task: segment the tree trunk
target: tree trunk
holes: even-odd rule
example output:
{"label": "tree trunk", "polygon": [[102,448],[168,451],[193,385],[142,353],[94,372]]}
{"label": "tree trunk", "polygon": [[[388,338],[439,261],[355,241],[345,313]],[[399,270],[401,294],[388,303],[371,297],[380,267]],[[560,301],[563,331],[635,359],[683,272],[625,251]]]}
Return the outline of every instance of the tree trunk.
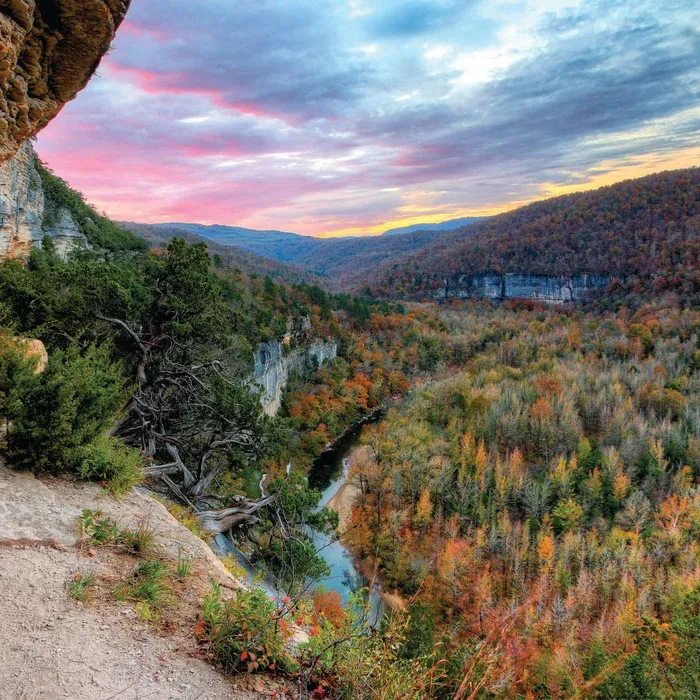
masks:
{"label": "tree trunk", "polygon": [[224,533],[235,527],[256,525],[260,520],[255,514],[260,510],[271,503],[275,500],[275,496],[271,496],[257,500],[246,500],[237,505],[219,510],[213,510],[196,513],[200,522],[204,528],[212,532],[219,533]]}

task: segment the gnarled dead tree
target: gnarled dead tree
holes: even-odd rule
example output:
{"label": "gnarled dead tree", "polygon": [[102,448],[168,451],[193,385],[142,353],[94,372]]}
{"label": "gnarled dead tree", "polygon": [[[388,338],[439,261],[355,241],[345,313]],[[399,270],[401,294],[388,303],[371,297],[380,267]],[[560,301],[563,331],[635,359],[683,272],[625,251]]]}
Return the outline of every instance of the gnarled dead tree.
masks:
{"label": "gnarled dead tree", "polygon": [[209,268],[210,262],[206,247],[199,244],[188,246],[179,238],[169,244],[167,258],[158,262],[160,269],[153,285],[151,302],[147,312],[138,322],[96,313],[98,320],[119,329],[133,350],[128,361],[133,368],[135,388],[124,417],[114,433],[128,443],[139,447],[153,463],[146,472],[148,476],[159,481],[176,498],[201,510],[207,510],[207,504],[197,505],[227,468],[259,459],[275,441],[274,423],[263,412],[258,395],[251,391],[249,379],[252,366],[250,347],[236,334],[230,308],[223,301]]}

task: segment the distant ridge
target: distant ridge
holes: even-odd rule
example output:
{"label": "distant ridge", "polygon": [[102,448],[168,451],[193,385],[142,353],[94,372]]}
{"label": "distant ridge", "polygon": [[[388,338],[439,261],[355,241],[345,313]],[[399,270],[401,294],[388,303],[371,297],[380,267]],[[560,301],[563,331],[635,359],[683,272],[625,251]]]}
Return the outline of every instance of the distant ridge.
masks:
{"label": "distant ridge", "polygon": [[220,242],[200,235],[186,228],[159,224],[121,223],[122,226],[138,234],[152,246],[166,246],[173,237],[182,237],[190,243],[205,242],[211,254],[219,256],[226,267],[238,268],[247,274],[268,275],[278,281],[290,284],[296,284],[303,282],[317,285],[321,283],[321,279],[309,271],[300,267],[293,263],[287,263],[268,256],[262,256],[241,247]]}
{"label": "distant ridge", "polygon": [[419,250],[396,256],[355,279],[357,290],[369,287],[376,296],[414,298],[433,295],[449,283],[460,285],[463,279],[486,274],[505,275],[509,274],[550,276],[605,275],[622,283],[632,299],[670,294],[691,304],[700,304],[700,168],[691,168],[664,172],[587,191],[563,195],[533,203],[448,233],[440,234]]}
{"label": "distant ridge", "polygon": [[485,217],[465,217],[445,221],[438,223],[426,223],[418,224],[402,227],[393,228],[386,231],[381,235],[393,235],[418,232],[419,231],[448,231],[463,227],[480,221]]}
{"label": "distant ridge", "polygon": [[175,222],[153,225],[154,229],[161,228],[166,230],[179,229],[207,238],[223,245],[233,246],[261,256],[269,257],[282,262],[293,263],[298,259],[313,252],[322,246],[321,239],[294,233],[274,230],[258,230],[232,226]]}

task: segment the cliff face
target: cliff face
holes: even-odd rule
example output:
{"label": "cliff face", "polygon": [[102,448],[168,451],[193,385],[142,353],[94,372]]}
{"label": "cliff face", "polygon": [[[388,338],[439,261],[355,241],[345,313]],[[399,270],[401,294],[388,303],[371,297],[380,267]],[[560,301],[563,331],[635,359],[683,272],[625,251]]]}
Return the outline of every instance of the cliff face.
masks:
{"label": "cliff face", "polygon": [[326,362],[337,357],[337,343],[333,341],[319,341],[313,342],[303,348],[296,349],[286,354],[284,350],[284,344],[277,341],[272,341],[265,343],[261,343],[255,356],[254,382],[260,387],[263,407],[267,415],[275,415],[281,407],[282,393],[292,373],[307,370],[315,370]]}
{"label": "cliff face", "polygon": [[459,298],[522,299],[539,300],[551,303],[560,303],[583,300],[604,291],[613,279],[608,275],[585,274],[570,276],[542,275],[531,275],[510,273],[503,275],[485,273],[474,275],[460,275],[454,278],[444,280],[444,286],[437,294],[438,298]]}
{"label": "cliff face", "polygon": [[12,159],[0,165],[0,258],[26,256],[34,245],[39,245],[46,234],[53,238],[58,254],[64,259],[75,246],[85,246],[87,242],[67,209],[60,207],[50,222],[44,223],[46,204],[41,179],[35,167],[35,154],[30,143],[26,141]]}
{"label": "cliff face", "polygon": [[12,157],[24,141],[48,123],[88,82],[108,48],[130,4],[129,0],[0,0],[0,163]]}

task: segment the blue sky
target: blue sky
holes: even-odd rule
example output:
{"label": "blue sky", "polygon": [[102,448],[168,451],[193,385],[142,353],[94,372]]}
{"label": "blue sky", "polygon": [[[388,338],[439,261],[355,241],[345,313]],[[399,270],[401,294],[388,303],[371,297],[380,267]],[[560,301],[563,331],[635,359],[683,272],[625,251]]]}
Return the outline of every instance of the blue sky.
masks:
{"label": "blue sky", "polygon": [[135,0],[100,73],[39,137],[38,152],[62,176],[115,218],[145,221],[196,221],[288,230],[317,235],[376,233],[391,226],[501,211],[532,200],[700,162],[700,3],[688,0],[647,1],[355,0]]}

